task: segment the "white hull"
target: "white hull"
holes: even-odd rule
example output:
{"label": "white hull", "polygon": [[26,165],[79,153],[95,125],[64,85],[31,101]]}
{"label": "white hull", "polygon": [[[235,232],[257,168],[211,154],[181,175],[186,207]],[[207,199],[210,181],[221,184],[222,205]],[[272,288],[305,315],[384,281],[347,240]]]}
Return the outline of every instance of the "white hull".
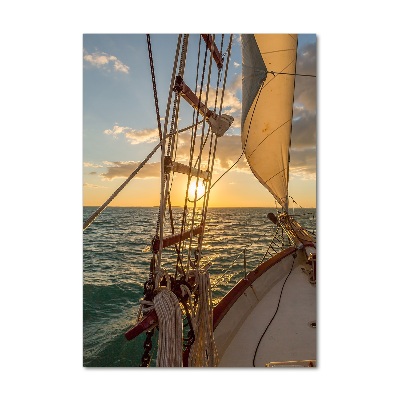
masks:
{"label": "white hull", "polygon": [[220,361],[219,367],[253,367],[253,357],[255,367],[265,367],[268,362],[284,362],[286,366],[300,365],[303,360],[316,360],[316,286],[310,282],[309,276],[301,268],[310,269],[303,251],[296,250],[297,258],[293,258],[294,248],[291,253],[287,250],[277,255],[248,275],[248,282],[242,280],[227,296],[228,300],[215,308],[215,326],[214,333]]}

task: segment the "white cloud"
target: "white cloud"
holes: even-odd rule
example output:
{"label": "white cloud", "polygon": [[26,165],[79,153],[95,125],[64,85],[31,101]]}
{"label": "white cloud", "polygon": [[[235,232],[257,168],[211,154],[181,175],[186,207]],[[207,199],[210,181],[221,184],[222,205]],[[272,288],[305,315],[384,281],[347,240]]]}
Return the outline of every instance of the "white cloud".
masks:
{"label": "white cloud", "polygon": [[118,126],[120,125],[114,125],[112,129],[108,129],[104,131],[105,134],[115,136],[113,137],[117,137],[122,134],[130,143],[134,145],[142,143],[150,143],[154,142],[159,141],[158,129],[150,129],[136,130],[132,128],[128,127]]}
{"label": "white cloud", "polygon": [[84,167],[93,168],[102,168],[102,165],[90,163],[91,162],[84,162],[83,165]]}
{"label": "white cloud", "polygon": [[86,63],[94,67],[104,69],[110,71],[112,69],[115,71],[124,73],[128,74],[130,68],[126,65],[121,62],[117,57],[110,55],[104,52],[100,52],[88,53],[85,49],[83,58]]}

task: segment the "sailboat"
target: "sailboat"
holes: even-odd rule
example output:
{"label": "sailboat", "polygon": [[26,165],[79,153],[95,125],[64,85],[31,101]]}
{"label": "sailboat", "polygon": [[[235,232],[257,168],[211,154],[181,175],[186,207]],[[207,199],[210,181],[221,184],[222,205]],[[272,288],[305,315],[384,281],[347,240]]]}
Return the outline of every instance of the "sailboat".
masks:
{"label": "sailboat", "polygon": [[[289,213],[289,180],[290,150],[296,70],[297,36],[292,34],[254,35],[241,35],[242,49],[242,114],[241,129],[242,151],[253,174],[272,195],[280,208],[279,212],[267,214],[275,230],[275,235],[261,263],[252,270],[246,270],[246,255],[244,251],[244,276],[218,303],[214,305],[211,280],[213,265],[203,255],[203,240],[206,233],[208,205],[213,186],[213,169],[219,141],[233,123],[233,117],[223,112],[223,102],[232,42],[231,34],[227,45],[215,43],[215,35],[201,34],[198,41],[198,73],[192,88],[185,78],[185,67],[190,35],[179,35],[172,74],[166,112],[162,127],[157,102],[157,92],[153,70],[153,86],[160,141],[149,155],[116,191],[84,224],[84,230],[91,224],[146,163],[157,150],[161,148],[161,175],[159,212],[154,236],[147,249],[149,253],[149,273],[136,322],[125,334],[126,340],[135,340],[140,334],[145,333],[141,366],[149,367],[153,348],[154,332],[158,333],[156,366],[162,367],[316,367],[316,241],[314,236],[300,225],[295,216]],[[171,196],[175,173],[187,176],[183,211],[179,221],[173,219]],[[189,156],[180,157],[177,143],[182,132],[190,132]],[[192,111],[192,124],[183,128],[178,126],[179,116],[186,104]],[[217,70],[215,88],[211,89],[212,68]],[[206,47],[204,58],[200,57],[200,42]],[[151,41],[148,34],[149,58],[152,67]]]}

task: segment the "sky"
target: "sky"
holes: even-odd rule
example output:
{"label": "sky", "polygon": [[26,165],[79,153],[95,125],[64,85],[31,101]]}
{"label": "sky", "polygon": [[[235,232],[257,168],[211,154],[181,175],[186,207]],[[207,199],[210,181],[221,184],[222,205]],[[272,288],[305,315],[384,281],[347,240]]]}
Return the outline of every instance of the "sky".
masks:
{"label": "sky", "polygon": [[[2,392],[21,398],[36,392],[44,399],[53,399],[56,392],[61,399],[77,396],[102,399],[132,394],[132,369],[91,371],[81,367],[82,353],[82,145],[84,161],[137,160],[143,155],[128,154],[123,157],[99,154],[104,130],[111,129],[120,117],[116,116],[91,129],[96,141],[88,142],[89,118],[107,118],[109,109],[94,113],[88,109],[88,74],[100,69],[82,69],[82,46],[90,53],[96,51],[88,46],[85,33],[200,31],[208,27],[218,31],[316,32],[318,39],[318,238],[321,284],[318,288],[320,368],[315,369],[314,391],[324,393],[327,386],[334,397],[343,396],[344,386],[351,397],[383,396],[388,399],[397,389],[397,362],[399,354],[396,324],[399,273],[390,248],[381,241],[382,251],[364,251],[373,238],[370,233],[384,231],[388,238],[396,237],[395,187],[398,180],[398,97],[400,82],[389,69],[398,64],[398,15],[395,2],[385,2],[383,8],[366,2],[361,11],[359,2],[339,1],[330,6],[319,1],[291,0],[274,4],[254,2],[257,8],[228,6],[223,2],[213,2],[213,12],[202,19],[193,2],[168,2],[76,2],[64,7],[59,3],[40,0],[36,2],[5,2],[1,29],[4,60],[0,65],[2,83],[3,173],[2,177],[3,275],[2,300],[13,307],[3,307],[3,318],[10,327],[28,326],[41,328],[29,330],[29,341],[36,346],[3,346],[2,358],[6,366]],[[291,374],[292,385],[287,385],[287,373],[282,373],[269,380],[268,394],[281,396],[283,386],[287,397],[309,398],[309,384],[302,375]],[[214,372],[202,371],[202,381],[207,374],[207,389],[219,397],[249,396],[249,385],[223,385]],[[2,329],[1,336],[3,343],[26,343],[26,329]],[[265,372],[248,370],[252,394],[265,393]],[[123,110],[124,104],[119,93],[100,85],[105,100],[112,93],[117,104],[108,104],[111,110]],[[146,396],[146,388],[154,383],[154,376],[141,374],[137,392]],[[129,74],[102,71],[104,84],[132,75],[132,67]],[[385,266],[390,276],[381,286],[376,284],[376,266]],[[165,386],[171,382],[173,372],[165,371],[156,378]],[[338,237],[342,238],[345,224],[351,238],[347,246],[338,246]],[[387,368],[371,368],[371,350]],[[377,311],[386,325],[371,323],[371,310]],[[247,371],[239,370],[224,376],[229,380],[236,374],[240,383]],[[83,168],[83,182],[95,170]],[[164,60],[159,58],[155,66],[158,76]],[[138,101],[130,109],[131,115],[141,105]],[[198,390],[193,397],[202,398],[206,392]],[[120,182],[98,180],[98,185]],[[98,50],[114,54],[97,43]],[[162,396],[169,398],[176,394],[164,391]],[[147,60],[145,43],[140,53]],[[146,179],[130,183],[134,188]],[[59,335],[42,333],[63,332],[64,340]],[[120,55],[123,65],[132,66]],[[151,80],[148,71],[143,80]],[[146,107],[151,111],[154,106],[151,102]],[[332,385],[332,381],[340,381],[342,385]],[[229,177],[229,172],[215,188]]]}
{"label": "sky", "polygon": [[[158,132],[146,37],[142,34],[84,34],[83,42],[83,206],[99,206],[115,191],[158,142]],[[289,206],[316,207],[316,78],[297,76],[295,94],[289,186],[289,194],[295,201],[290,200]],[[241,113],[241,61],[240,34],[234,36],[226,90],[224,100],[224,112],[235,117],[232,126],[219,141],[213,176],[214,181],[238,159],[242,151],[240,135]],[[275,207],[275,201],[272,196],[251,173],[244,156],[241,161],[215,185],[211,192],[209,206],[214,207]],[[157,151],[147,164],[109,206],[154,206],[159,204],[160,151]],[[151,38],[160,114],[164,118],[177,38],[176,34],[153,34]],[[298,48],[297,73],[316,75],[316,34],[299,35]],[[185,82],[195,82],[198,35],[190,35],[185,78]],[[172,205],[183,205],[186,176],[175,173],[174,186],[179,188],[172,192]],[[191,110],[181,101],[179,128],[190,125]],[[179,154],[188,154],[188,133],[182,133]],[[228,35],[225,35],[224,51],[227,46]],[[220,43],[221,35],[216,35],[216,43]],[[183,155],[182,162],[188,161]]]}

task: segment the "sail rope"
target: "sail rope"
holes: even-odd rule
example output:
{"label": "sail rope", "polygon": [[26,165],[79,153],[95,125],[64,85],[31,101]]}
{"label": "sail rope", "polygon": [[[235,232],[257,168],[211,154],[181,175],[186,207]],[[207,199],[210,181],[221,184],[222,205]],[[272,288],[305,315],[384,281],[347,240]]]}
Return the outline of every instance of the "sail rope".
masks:
{"label": "sail rope", "polygon": [[[203,151],[209,137],[210,149],[208,156],[208,171],[213,160],[210,160],[214,132],[210,132],[210,127],[206,128],[205,120],[202,121],[201,135],[197,134],[197,129],[200,124],[200,108],[195,108],[193,114],[193,128],[190,142],[189,161],[189,171],[196,170],[193,174],[189,172],[186,187],[186,192],[181,225],[181,237],[184,230],[189,230],[190,234],[186,250],[187,260],[185,269],[179,272],[185,272],[185,281],[195,272],[196,282],[191,293],[195,300],[196,307],[191,306],[191,296],[189,296],[189,306],[183,304],[188,322],[192,325],[194,341],[191,343],[188,362],[189,366],[215,366],[219,362],[214,341],[213,332],[212,305],[211,287],[208,274],[200,269],[201,233],[197,242],[197,249],[194,240],[193,230],[196,218],[196,204],[198,197],[199,174],[202,162]],[[209,100],[212,66],[212,52],[205,49],[200,76],[200,43],[199,41],[198,64],[196,82],[196,93],[198,88],[197,81],[200,77],[199,93],[198,95],[199,101],[203,101],[206,108]],[[196,187],[192,210],[189,213],[189,187],[192,176],[196,176]],[[177,263],[175,271],[175,280],[178,273],[178,267],[182,246],[186,246],[186,241],[180,240],[178,246]],[[219,72],[217,84],[214,112],[219,98],[218,91],[221,76]],[[205,218],[207,203],[203,200],[202,223],[205,222]],[[195,161],[195,150],[199,135],[200,136],[199,151]],[[184,71],[181,70],[179,75],[183,76]],[[206,72],[207,60],[208,62],[208,71]],[[191,258],[194,253],[194,259]]]}
{"label": "sail rope", "polygon": [[[303,207],[299,204],[297,203],[293,197],[289,195],[289,196],[296,205],[297,205],[302,209],[304,209],[304,207]],[[308,213],[304,213],[305,215],[310,214],[310,215],[314,215],[315,214],[310,212]]]}
{"label": "sail rope", "polygon": [[[191,171],[192,166],[193,162],[193,156],[194,152],[197,133],[197,123],[199,119],[200,111],[199,109],[194,109],[192,116],[192,122],[195,123],[195,127],[192,131],[191,135],[189,155],[189,170]],[[187,181],[184,204],[182,215],[181,227],[180,232],[182,237],[186,224],[186,220],[188,213],[188,199],[189,189],[191,178],[191,174],[189,173]],[[201,37],[199,37],[197,67],[195,87],[196,93],[197,95],[197,90],[199,75],[201,47]],[[199,101],[201,101],[204,80],[204,76],[206,65],[207,47],[206,49],[203,64],[201,83],[200,88]],[[182,242],[180,239],[179,243],[178,250],[179,251],[176,263],[176,270],[178,266],[178,259],[180,255],[181,245],[182,247]],[[190,262],[190,255],[188,258],[188,265]],[[190,254],[190,247],[187,252]],[[203,126],[206,124],[203,122]],[[188,271],[186,268],[186,274]]]}
{"label": "sail rope", "polygon": [[[211,185],[209,190],[211,190],[217,183],[224,176],[237,165],[245,153],[247,146],[248,139],[251,125],[255,110],[257,106],[258,100],[263,89],[267,86],[270,80],[260,87],[256,100],[250,120],[248,129],[245,141],[243,147],[242,152],[236,161]],[[252,152],[248,157],[249,158],[259,147],[265,140],[279,129],[286,124],[292,120],[287,120],[278,127],[276,128],[257,145]],[[267,182],[274,177],[272,177],[264,182]],[[199,198],[200,200],[204,195]],[[286,66],[283,70],[287,68]],[[274,76],[273,80],[276,77]],[[266,77],[265,80],[266,82]]]}
{"label": "sail rope", "polygon": [[[261,94],[261,92],[265,86],[261,86],[259,90],[257,96],[254,108],[251,116],[247,133],[246,138],[243,145],[242,151],[240,155],[236,161],[211,185],[208,190],[209,192],[216,185],[218,181],[237,165],[245,153],[246,148],[252,122],[255,110],[257,106],[258,101]],[[200,200],[204,195],[199,198]],[[222,109],[222,105],[221,103],[221,107]],[[258,147],[261,143],[257,146]]]}
{"label": "sail rope", "polygon": [[267,71],[267,72],[272,74],[273,76],[280,75],[300,76],[305,77],[316,77],[316,75],[306,74],[291,73],[279,72],[271,71]]}
{"label": "sail rope", "polygon": [[[172,175],[168,173],[166,177],[165,188],[165,196],[164,201],[166,200],[168,205],[169,217],[172,235],[175,233],[171,200],[171,193],[174,177],[174,171]],[[175,91],[171,122],[171,132],[178,129],[178,119],[180,103],[180,96]],[[188,41],[189,35],[185,33],[183,40],[181,53],[178,74],[183,75],[185,67]],[[171,158],[175,163],[178,141],[176,137],[174,137],[169,139],[168,143],[167,156]],[[175,244],[175,250],[177,254],[177,258],[180,263],[181,269],[183,268],[182,263],[182,259],[180,250],[177,244]],[[161,252],[158,259],[161,264]],[[164,158],[162,155],[162,162],[164,162]],[[191,127],[198,127],[192,124]],[[179,270],[177,266],[176,271]]]}
{"label": "sail rope", "polygon": [[149,160],[163,143],[164,143],[165,139],[159,142],[148,155],[139,165],[128,177],[100,207],[87,219],[83,225],[83,230],[85,230],[101,213],[111,202],[125,187],[137,174]]}
{"label": "sail rope", "polygon": [[[172,234],[175,230],[172,216],[171,193],[173,186],[173,169],[166,169],[164,165],[165,156],[175,161],[178,147],[178,128],[180,101],[180,93],[176,90],[173,102],[171,89],[170,91],[167,107],[162,140],[159,142],[165,144],[168,137],[168,146],[161,146],[161,179],[160,202],[156,231],[153,241],[157,240],[161,245],[153,246],[153,257],[150,266],[150,274],[146,293],[141,305],[144,315],[154,308],[157,314],[160,329],[158,344],[157,366],[182,366],[182,346],[184,342],[188,352],[188,366],[217,366],[218,356],[214,340],[212,311],[213,310],[210,279],[206,267],[200,267],[201,251],[203,231],[198,234],[197,244],[195,243],[194,229],[197,219],[196,204],[199,200],[198,191],[201,164],[207,162],[207,170],[211,179],[211,172],[214,164],[216,144],[215,136],[209,125],[206,130],[206,118],[200,118],[200,107],[194,107],[192,119],[189,158],[189,171],[187,181],[185,199],[180,230],[181,235],[175,246],[177,257],[175,268],[175,277],[168,272],[161,263],[162,257],[165,211],[168,205]],[[202,62],[200,62],[200,37],[196,81],[196,95],[206,108],[209,102],[213,61],[213,51],[206,46]],[[179,35],[170,88],[172,88],[175,79],[179,61],[179,76],[184,77],[188,35]],[[196,177],[196,187],[193,205],[189,211],[189,188],[192,177]],[[183,338],[182,318],[185,313],[190,330],[187,339]],[[209,196],[202,203],[201,224],[204,226]],[[219,99],[219,87],[222,75],[219,68],[218,74],[214,113]],[[148,35],[148,44],[150,63],[152,68],[151,42]],[[219,114],[221,115],[222,103],[226,82],[226,69]],[[227,56],[229,61],[232,34]],[[183,231],[191,233],[183,239]],[[205,148],[208,141],[210,148],[206,153]],[[183,264],[183,250],[187,259]],[[153,90],[155,98],[157,93],[153,83]],[[166,134],[168,126],[170,126],[170,135]],[[167,122],[171,111],[171,121]],[[224,36],[222,35],[221,54]]]}
{"label": "sail rope", "polygon": [[[153,93],[156,111],[157,122],[160,140],[162,140],[162,133],[160,113],[159,114],[158,98],[155,75],[153,58],[151,46],[151,38],[149,34],[145,35],[147,36],[148,51],[150,67],[153,87]],[[167,200],[168,204],[168,208],[172,233],[174,233],[174,227],[172,209],[170,197],[169,192],[168,193]],[[172,136],[170,136],[168,142],[168,155],[170,152],[171,143],[172,139]],[[174,116],[176,105],[176,95],[175,97],[173,115]],[[172,122],[171,127],[171,133],[173,128],[174,124]]]}
{"label": "sail rope", "polygon": [[195,340],[190,350],[188,364],[189,367],[213,367],[218,365],[218,355],[213,333],[213,311],[211,287],[209,275],[207,271],[197,271],[196,276],[196,282],[199,293],[197,308],[194,313],[196,321],[195,332]]}
{"label": "sail rope", "polygon": [[[312,232],[306,228],[303,227],[303,229],[307,231],[309,234],[315,238],[315,230],[314,228]],[[315,219],[315,213],[311,212],[303,212],[303,215],[312,215],[313,219]],[[300,208],[304,210],[304,207],[303,207],[295,201],[293,197],[289,195],[289,196],[295,204],[299,206]]]}
{"label": "sail rope", "polygon": [[[215,135],[214,146],[213,143],[213,134],[210,140],[210,145],[208,163],[207,169],[209,172],[209,180],[206,184],[205,191],[206,196],[203,202],[202,219],[202,225],[205,226],[206,219],[208,211],[208,207],[210,194],[210,186],[212,179],[215,160],[217,145],[219,136]],[[225,73],[224,74],[224,79],[221,92],[221,96],[219,110],[219,115],[221,116],[223,107],[223,103],[229,67],[229,63],[231,54],[233,35],[231,34],[229,38],[229,42],[226,53],[227,53]],[[199,236],[198,240],[198,244],[199,258],[201,258],[204,230]],[[214,108],[215,112],[217,107],[218,92],[221,75],[221,70],[219,70],[217,84],[215,101]],[[222,35],[221,42],[221,53],[223,47],[224,39],[224,35]],[[213,144],[213,151],[211,155],[212,148]],[[211,159],[211,167],[210,164],[210,157]]]}
{"label": "sail rope", "polygon": [[277,305],[275,312],[264,331],[260,338],[256,347],[252,363],[254,368],[255,366],[255,361],[259,346],[262,340],[273,321],[279,309],[283,291],[287,281],[293,270],[295,260],[297,256],[297,252],[293,253],[293,259],[290,271],[286,277],[281,289],[281,290]]}
{"label": "sail rope", "polygon": [[[205,135],[205,130],[207,124],[203,123],[202,127],[200,147],[197,170],[196,185],[195,193],[192,210],[191,228],[191,232],[193,232],[194,225],[196,212],[196,207],[198,191],[199,178],[199,174],[200,170],[203,151],[204,146],[203,146]],[[207,80],[205,94],[205,107],[207,108],[209,97],[209,93],[211,77],[212,65],[213,67],[212,58],[212,53],[210,50],[209,59],[209,64]],[[191,234],[189,239],[188,256],[188,260],[187,267],[189,270],[192,248],[193,234]],[[199,267],[199,262],[200,260],[197,254],[195,266],[198,270]],[[203,86],[205,67],[205,63],[203,69],[202,84]],[[190,166],[192,165],[193,157],[190,161]],[[213,35],[212,40],[214,42],[215,35]],[[206,62],[207,51],[204,58]],[[190,174],[188,178],[188,184],[190,181]],[[199,109],[196,117],[198,118]],[[198,245],[196,250],[199,251]],[[200,100],[201,98],[201,90],[200,92]],[[204,201],[203,206],[204,208]]]}
{"label": "sail rope", "polygon": [[[83,226],[84,231],[101,213],[111,202],[126,186],[132,179],[143,167],[151,158],[157,150],[161,147],[165,140],[161,140],[153,149],[139,165],[117,189],[84,223]],[[166,136],[166,140],[169,137],[193,128],[195,125],[191,125],[183,128],[176,132],[171,133]],[[199,124],[203,122],[202,119]]]}
{"label": "sail rope", "polygon": [[[155,238],[159,237],[161,244],[163,239],[163,223],[165,204],[165,188],[166,190],[165,179],[164,163],[165,153],[165,147],[162,147],[161,158],[160,200],[159,212],[158,215],[156,229]],[[164,122],[163,138],[166,138],[169,119],[169,115],[171,108],[171,104],[174,85],[175,78],[181,46],[182,34],[179,34],[178,37],[173,68],[171,77],[169,93],[167,102],[166,111]],[[158,254],[156,267],[158,270],[161,266],[162,245],[161,245]]]}
{"label": "sail rope", "polygon": [[279,253],[278,252],[273,246],[275,243],[275,246],[278,239],[278,233],[281,232],[281,243],[285,242],[284,241],[284,239],[282,231],[280,227],[278,225],[277,227],[274,236],[269,245],[264,255],[259,264],[262,264],[266,257],[268,255],[272,256],[272,254],[270,250],[271,248],[275,253]]}
{"label": "sail rope", "polygon": [[158,98],[156,83],[153,58],[152,54],[151,43],[150,33],[146,35],[147,40],[149,59],[151,73],[153,89],[153,93],[156,111],[157,122],[160,142],[162,139],[162,132],[160,115],[159,111]]}

